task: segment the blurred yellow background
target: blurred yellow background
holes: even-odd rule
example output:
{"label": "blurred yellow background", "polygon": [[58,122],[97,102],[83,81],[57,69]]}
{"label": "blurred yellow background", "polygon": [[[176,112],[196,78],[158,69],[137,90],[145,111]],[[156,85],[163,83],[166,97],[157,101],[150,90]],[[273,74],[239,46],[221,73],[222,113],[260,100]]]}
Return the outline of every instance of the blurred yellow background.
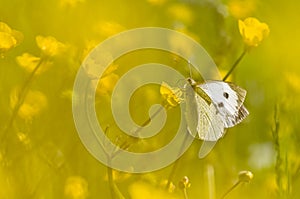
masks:
{"label": "blurred yellow background", "polygon": [[[75,199],[98,198],[111,198],[111,190],[116,193],[114,198],[185,198],[183,191],[179,184],[185,175],[189,178],[190,186],[186,188],[188,198],[219,198],[237,182],[239,172],[245,170],[251,171],[255,177],[248,183],[242,183],[227,195],[226,198],[300,198],[300,159],[299,155],[300,129],[299,115],[300,107],[300,69],[299,65],[300,23],[299,11],[300,3],[296,1],[220,0],[112,0],[108,1],[84,0],[32,0],[28,1],[12,0],[0,0],[0,179],[0,199],[25,198],[71,198]],[[106,38],[122,31],[134,28],[151,26],[168,28],[182,32],[193,38],[203,46],[214,60],[223,76],[227,72],[243,50],[244,44],[238,28],[238,20],[248,17],[254,17],[267,24],[270,30],[269,36],[258,46],[247,53],[230,78],[231,81],[247,90],[245,105],[251,113],[243,123],[227,131],[226,136],[219,141],[210,155],[204,159],[198,159],[197,155],[201,142],[196,141],[180,160],[172,182],[174,186],[172,190],[166,191],[164,187],[172,169],[171,165],[161,170],[145,174],[128,174],[110,170],[91,156],[80,141],[74,125],[72,113],[72,92],[75,76],[80,65],[89,51]],[[110,125],[111,139],[115,138],[114,132],[119,132],[112,120],[108,101],[114,85],[125,72],[136,65],[151,61],[179,67],[184,76],[189,77],[189,70],[187,60],[182,60],[164,52],[154,51],[132,52],[117,60],[100,82],[101,88],[98,84],[97,101],[98,115],[107,114],[98,120],[103,128]],[[159,85],[144,87],[137,91],[131,105],[144,103],[147,105],[136,109],[130,106],[134,120],[140,124],[148,118],[148,106],[154,103],[160,102]],[[172,134],[160,134],[150,142],[137,142],[132,150],[147,151],[161,147],[171,139]],[[179,110],[175,108],[169,110],[165,132],[175,131],[178,124],[171,124]],[[113,185],[108,182],[112,171]]]}

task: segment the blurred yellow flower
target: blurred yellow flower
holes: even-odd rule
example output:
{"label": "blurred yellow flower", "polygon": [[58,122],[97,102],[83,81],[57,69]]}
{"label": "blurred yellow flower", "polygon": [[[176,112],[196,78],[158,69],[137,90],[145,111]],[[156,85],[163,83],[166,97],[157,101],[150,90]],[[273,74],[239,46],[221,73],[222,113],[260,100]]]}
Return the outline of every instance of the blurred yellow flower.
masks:
{"label": "blurred yellow flower", "polygon": [[93,40],[89,40],[84,43],[86,43],[81,56],[81,61],[85,61],[84,60],[89,54],[100,42]]}
{"label": "blurred yellow flower", "polygon": [[153,5],[161,5],[165,3],[166,3],[167,0],[148,0],[146,1]]}
{"label": "blurred yellow flower", "polygon": [[121,32],[127,29],[120,24],[114,21],[103,21],[96,25],[94,29],[95,29],[95,31],[106,37],[108,37],[116,34]]}
{"label": "blurred yellow flower", "polygon": [[87,181],[83,178],[79,176],[72,176],[68,178],[65,184],[64,192],[67,197],[73,199],[84,199],[88,197],[88,185]]}
{"label": "blurred yellow flower", "polygon": [[295,91],[300,92],[300,76],[295,73],[291,72],[289,72],[285,74],[285,78],[289,87],[293,89]]}
{"label": "blurred yellow flower", "polygon": [[171,5],[168,10],[169,14],[176,20],[180,21],[184,23],[191,24],[193,22],[194,16],[192,10],[187,6],[183,4],[173,4],[175,5]]}
{"label": "blurred yellow flower", "polygon": [[[177,31],[182,33],[192,38],[198,42],[200,42],[200,39],[198,35],[188,30],[187,27],[183,26],[181,26],[173,28]],[[179,40],[175,41],[178,42],[178,41]]]}
{"label": "blurred yellow flower", "polygon": [[[17,55],[16,60],[18,64],[18,65],[25,69],[27,72],[31,73],[37,66],[41,60],[41,58],[39,57],[34,56],[28,53],[24,53],[20,56],[18,56]],[[34,73],[39,74],[40,74],[46,71],[52,64],[53,63],[49,61],[45,61],[44,63],[43,61],[37,71]]]}
{"label": "blurred yellow flower", "polygon": [[[18,114],[22,119],[28,120],[32,120],[33,117],[39,114],[42,110],[46,108],[47,104],[47,99],[45,95],[42,92],[38,91],[29,90],[22,104],[19,109]],[[14,89],[11,94],[10,97],[10,104],[13,109],[19,102],[20,98],[20,93],[18,89]]]}
{"label": "blurred yellow flower", "polygon": [[161,189],[155,186],[153,186],[150,184],[143,182],[135,182],[137,183],[133,183],[129,188],[129,193],[132,199],[154,199],[152,198],[159,199],[175,199],[182,198],[170,193],[168,193],[165,189]]}
{"label": "blurred yellow flower", "polygon": [[168,108],[175,107],[179,104],[181,103],[182,99],[180,98],[182,95],[182,91],[178,88],[171,88],[167,83],[163,82],[162,83],[160,89],[160,93],[162,96],[164,100],[164,106]]}
{"label": "blurred yellow flower", "polygon": [[57,39],[51,36],[45,37],[41,36],[37,36],[36,38],[36,42],[38,46],[41,50],[43,54],[43,55],[51,57],[55,56],[60,54],[66,50],[66,45],[56,40]]}
{"label": "blurred yellow flower", "polygon": [[16,134],[18,135],[17,136],[20,142],[23,143],[23,144],[28,146],[30,143],[30,139],[25,133],[21,132],[20,132]]}
{"label": "blurred yellow flower", "polygon": [[238,21],[239,29],[241,35],[246,45],[250,47],[255,47],[259,45],[269,34],[270,31],[268,25],[265,23],[260,22],[260,21],[255,18],[251,17],[247,18],[244,21],[240,20]]}
{"label": "blurred yellow flower", "polygon": [[22,42],[23,38],[23,34],[21,32],[14,30],[11,29],[6,23],[2,22],[0,22],[0,54],[3,53],[4,53],[13,48]]}
{"label": "blurred yellow flower", "polygon": [[115,85],[119,79],[119,75],[118,75],[114,73],[117,69],[118,67],[118,65],[114,64],[109,67],[108,68],[103,74],[101,78],[98,83],[97,90],[96,90],[98,94],[103,95],[110,93],[113,89]]}
{"label": "blurred yellow flower", "polygon": [[60,6],[65,7],[74,7],[78,5],[79,3],[83,3],[86,1],[84,0],[60,0]]}
{"label": "blurred yellow flower", "polygon": [[231,15],[237,19],[246,18],[244,17],[251,16],[254,11],[255,11],[256,7],[256,0],[230,0],[228,4],[228,9]]}

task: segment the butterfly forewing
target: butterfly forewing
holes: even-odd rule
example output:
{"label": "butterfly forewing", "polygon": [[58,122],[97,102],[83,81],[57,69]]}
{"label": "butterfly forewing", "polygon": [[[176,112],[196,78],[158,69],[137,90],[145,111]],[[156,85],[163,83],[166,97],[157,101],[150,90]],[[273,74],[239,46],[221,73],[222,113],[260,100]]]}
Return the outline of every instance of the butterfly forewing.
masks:
{"label": "butterfly forewing", "polygon": [[232,127],[242,121],[249,113],[243,105],[244,100],[247,92],[243,89],[231,83],[224,82],[220,81],[208,81],[203,84],[199,84],[198,86],[205,91],[207,95],[211,98],[212,102],[220,114],[225,125],[223,126],[226,128]]}
{"label": "butterfly forewing", "polygon": [[186,109],[185,113],[187,125],[187,128],[189,132],[193,137],[197,137],[198,131],[197,132],[198,122],[198,118],[201,116],[198,114],[198,110],[197,108],[198,104],[197,104],[194,91],[190,84],[186,84],[185,87],[185,99]]}

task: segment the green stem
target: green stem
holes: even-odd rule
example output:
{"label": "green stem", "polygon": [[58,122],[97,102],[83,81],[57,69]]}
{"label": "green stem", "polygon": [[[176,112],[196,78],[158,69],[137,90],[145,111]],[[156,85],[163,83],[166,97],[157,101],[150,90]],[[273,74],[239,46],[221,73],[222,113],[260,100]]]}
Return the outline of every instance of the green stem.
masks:
{"label": "green stem", "polygon": [[223,199],[234,189],[241,183],[241,181],[237,181],[231,188],[226,191],[228,192],[225,192],[221,198],[222,199]]}
{"label": "green stem", "polygon": [[40,59],[40,60],[27,79],[24,83],[20,91],[20,93],[18,97],[18,100],[13,110],[12,115],[10,118],[8,123],[2,134],[0,142],[2,142],[3,143],[7,136],[8,132],[10,129],[14,121],[15,120],[18,113],[26,97],[30,83],[31,83],[34,76],[39,68],[42,64],[44,60],[42,59]]}
{"label": "green stem", "polygon": [[234,70],[240,62],[247,52],[248,51],[246,47],[242,53],[234,63],[231,68],[228,72],[223,79],[223,81],[227,81],[226,80]]}

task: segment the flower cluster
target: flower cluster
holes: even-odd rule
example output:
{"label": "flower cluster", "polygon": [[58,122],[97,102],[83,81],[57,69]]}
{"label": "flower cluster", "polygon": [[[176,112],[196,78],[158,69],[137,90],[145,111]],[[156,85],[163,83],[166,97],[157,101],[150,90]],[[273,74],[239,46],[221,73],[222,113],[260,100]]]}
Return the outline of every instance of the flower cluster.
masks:
{"label": "flower cluster", "polygon": [[5,23],[4,22],[0,22],[0,54],[4,53],[15,47],[22,42],[23,38],[23,34],[20,32],[12,29]]}

